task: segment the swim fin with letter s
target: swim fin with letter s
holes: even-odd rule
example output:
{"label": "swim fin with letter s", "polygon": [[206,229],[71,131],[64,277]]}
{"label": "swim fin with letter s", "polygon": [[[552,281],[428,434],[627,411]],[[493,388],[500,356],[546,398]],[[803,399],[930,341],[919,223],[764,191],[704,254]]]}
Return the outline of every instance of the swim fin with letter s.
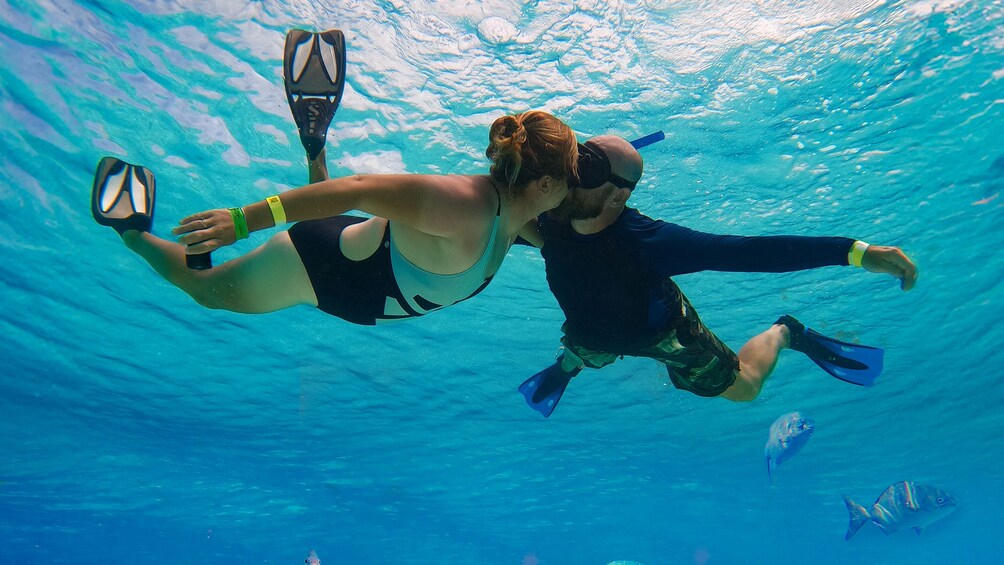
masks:
{"label": "swim fin with letter s", "polygon": [[785,325],[790,329],[790,349],[804,353],[826,372],[838,379],[861,386],[872,386],[883,370],[884,349],[840,341],[821,334],[805,326],[792,316],[784,315],[774,324]]}
{"label": "swim fin with letter s", "polygon": [[344,87],[346,63],[345,42],[342,32],[336,29],[315,33],[294,29],[288,32],[285,40],[283,68],[285,89],[294,120],[299,130],[301,141],[311,159],[317,158],[325,144],[327,131],[340,102]]}

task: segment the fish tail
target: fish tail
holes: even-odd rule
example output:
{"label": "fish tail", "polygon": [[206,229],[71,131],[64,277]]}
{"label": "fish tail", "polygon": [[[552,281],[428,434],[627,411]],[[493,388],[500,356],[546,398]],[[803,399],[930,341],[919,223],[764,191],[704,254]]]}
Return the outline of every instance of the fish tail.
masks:
{"label": "fish tail", "polygon": [[845,540],[851,539],[857,532],[870,518],[867,509],[849,499],[845,495],[843,498],[847,509],[849,513],[849,524],[848,529],[845,535]]}

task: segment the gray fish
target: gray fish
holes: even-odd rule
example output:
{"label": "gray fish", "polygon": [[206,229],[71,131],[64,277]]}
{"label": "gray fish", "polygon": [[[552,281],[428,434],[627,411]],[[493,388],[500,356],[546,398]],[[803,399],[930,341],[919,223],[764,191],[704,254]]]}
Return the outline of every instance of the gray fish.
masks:
{"label": "gray fish", "polygon": [[764,450],[769,478],[773,484],[773,472],[781,463],[795,455],[807,442],[814,430],[814,421],[804,416],[799,412],[791,412],[780,417],[771,424],[769,437]]}
{"label": "gray fish", "polygon": [[307,565],[320,565],[320,561],[314,550],[310,550],[308,555],[304,562]]}
{"label": "gray fish", "polygon": [[869,509],[855,503],[844,495],[844,500],[850,516],[849,526],[844,540],[849,540],[869,519],[876,524],[888,535],[903,529],[913,528],[919,536],[928,525],[947,516],[957,508],[957,501],[952,495],[938,488],[906,481],[897,483],[888,487]]}

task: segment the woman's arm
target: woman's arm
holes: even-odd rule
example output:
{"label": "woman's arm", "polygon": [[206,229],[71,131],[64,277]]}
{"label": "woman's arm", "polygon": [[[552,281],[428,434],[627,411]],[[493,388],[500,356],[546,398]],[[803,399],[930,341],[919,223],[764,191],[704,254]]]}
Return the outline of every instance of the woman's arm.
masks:
{"label": "woman's arm", "polygon": [[[323,181],[286,192],[279,196],[290,222],[329,217],[353,210],[359,210],[403,224],[433,235],[447,236],[456,231],[460,219],[468,214],[480,212],[484,201],[474,185],[473,177],[456,175],[450,176],[397,174],[393,175],[358,175]],[[264,217],[260,225],[248,225],[251,230],[271,227],[271,214],[265,201],[251,204],[252,214]],[[264,214],[253,214],[260,210]]]}
{"label": "woman's arm", "polygon": [[[278,195],[288,222],[327,218],[355,209],[404,224],[431,235],[448,237],[465,229],[473,222],[484,222],[485,197],[476,185],[477,177],[456,175],[358,175],[327,180],[288,191]],[[178,240],[189,247],[188,253],[203,253],[233,243],[236,239],[234,223],[229,211],[224,208],[199,213],[183,219],[178,227],[173,230],[175,234],[185,234]],[[243,207],[249,233],[274,226],[272,213],[267,202],[262,200]]]}

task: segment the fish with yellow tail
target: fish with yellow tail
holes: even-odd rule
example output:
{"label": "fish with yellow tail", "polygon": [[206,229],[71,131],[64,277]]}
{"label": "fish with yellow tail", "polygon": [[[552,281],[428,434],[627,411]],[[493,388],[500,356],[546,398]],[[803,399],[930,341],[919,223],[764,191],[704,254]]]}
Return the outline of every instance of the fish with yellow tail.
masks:
{"label": "fish with yellow tail", "polygon": [[926,527],[952,513],[957,507],[957,501],[953,496],[940,488],[903,481],[890,486],[884,491],[870,508],[863,507],[844,496],[844,501],[849,513],[849,526],[844,540],[848,540],[854,536],[861,527],[870,520],[877,525],[888,535],[904,529],[913,528],[919,536]]}

